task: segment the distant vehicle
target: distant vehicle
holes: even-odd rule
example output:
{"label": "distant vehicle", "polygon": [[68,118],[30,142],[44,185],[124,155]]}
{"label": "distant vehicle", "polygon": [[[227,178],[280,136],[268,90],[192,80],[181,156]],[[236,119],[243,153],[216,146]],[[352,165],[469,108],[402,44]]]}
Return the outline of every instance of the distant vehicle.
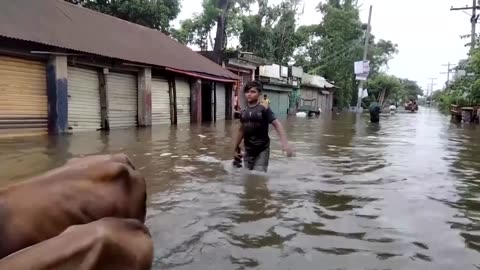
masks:
{"label": "distant vehicle", "polygon": [[411,101],[405,104],[405,109],[406,111],[417,112],[418,110],[418,103],[417,105],[416,101]]}
{"label": "distant vehicle", "polygon": [[298,111],[299,113],[303,113],[299,115],[303,115],[304,112],[306,115],[307,116],[320,115],[321,111],[321,109],[315,105],[317,104],[317,99],[307,99],[301,98],[301,106],[299,106]]}

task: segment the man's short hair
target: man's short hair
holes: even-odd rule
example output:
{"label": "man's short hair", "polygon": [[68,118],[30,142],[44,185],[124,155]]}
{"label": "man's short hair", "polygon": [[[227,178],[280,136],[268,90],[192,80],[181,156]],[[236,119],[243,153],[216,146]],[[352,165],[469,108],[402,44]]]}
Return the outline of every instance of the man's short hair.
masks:
{"label": "man's short hair", "polygon": [[263,90],[263,86],[261,82],[257,81],[252,81],[246,84],[248,85],[245,85],[244,90],[245,93],[249,91],[250,89],[255,88],[260,92],[264,91]]}

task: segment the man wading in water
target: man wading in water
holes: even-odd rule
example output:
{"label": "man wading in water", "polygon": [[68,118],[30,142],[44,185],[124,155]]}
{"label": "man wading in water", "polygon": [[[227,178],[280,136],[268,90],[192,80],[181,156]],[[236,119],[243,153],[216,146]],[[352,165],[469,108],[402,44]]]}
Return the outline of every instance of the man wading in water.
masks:
{"label": "man wading in water", "polygon": [[241,159],[241,152],[239,148],[241,141],[244,140],[245,154],[244,159],[244,163],[247,169],[266,172],[268,168],[270,151],[269,125],[272,124],[276,130],[280,138],[282,149],[289,157],[293,156],[293,151],[289,145],[286,138],[285,132],[281,123],[276,118],[272,110],[266,104],[260,104],[259,100],[263,87],[261,83],[257,81],[252,81],[245,86],[244,90],[248,104],[245,108],[242,109],[240,119],[241,125],[234,142],[234,158],[237,160]]}

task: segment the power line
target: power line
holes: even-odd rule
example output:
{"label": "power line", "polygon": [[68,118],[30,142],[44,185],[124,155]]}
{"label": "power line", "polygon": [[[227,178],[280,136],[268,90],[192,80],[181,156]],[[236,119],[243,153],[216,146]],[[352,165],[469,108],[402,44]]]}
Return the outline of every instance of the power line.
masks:
{"label": "power line", "polygon": [[350,50],[341,55],[338,55],[338,56],[334,58],[329,60],[330,61],[325,62],[320,66],[319,66],[312,70],[316,72],[317,70],[322,69],[326,67],[337,60],[343,57],[345,57],[349,55],[349,54],[353,52],[353,49],[356,49],[356,47],[351,47]]}
{"label": "power line", "polygon": [[325,57],[320,59],[320,61],[329,61],[334,58],[335,58],[340,55],[344,53],[353,49],[357,48],[357,46],[361,44],[361,41],[356,41],[356,42],[349,46],[346,46],[341,49],[334,54],[328,55]]}

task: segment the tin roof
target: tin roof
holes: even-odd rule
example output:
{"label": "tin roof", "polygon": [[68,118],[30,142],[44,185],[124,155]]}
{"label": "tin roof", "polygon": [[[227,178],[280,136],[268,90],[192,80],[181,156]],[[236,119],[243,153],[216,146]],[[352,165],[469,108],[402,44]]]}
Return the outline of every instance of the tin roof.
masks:
{"label": "tin roof", "polygon": [[179,70],[205,74],[232,79],[237,79],[236,75],[167,36],[159,31],[142,26],[68,3],[62,0],[0,0],[0,36],[34,42],[57,47],[124,60],[156,66],[173,68]]}
{"label": "tin roof", "polygon": [[315,75],[307,74],[309,73],[304,73],[302,77],[302,85],[304,85],[317,88],[337,88],[335,85],[329,82],[323,77]]}

